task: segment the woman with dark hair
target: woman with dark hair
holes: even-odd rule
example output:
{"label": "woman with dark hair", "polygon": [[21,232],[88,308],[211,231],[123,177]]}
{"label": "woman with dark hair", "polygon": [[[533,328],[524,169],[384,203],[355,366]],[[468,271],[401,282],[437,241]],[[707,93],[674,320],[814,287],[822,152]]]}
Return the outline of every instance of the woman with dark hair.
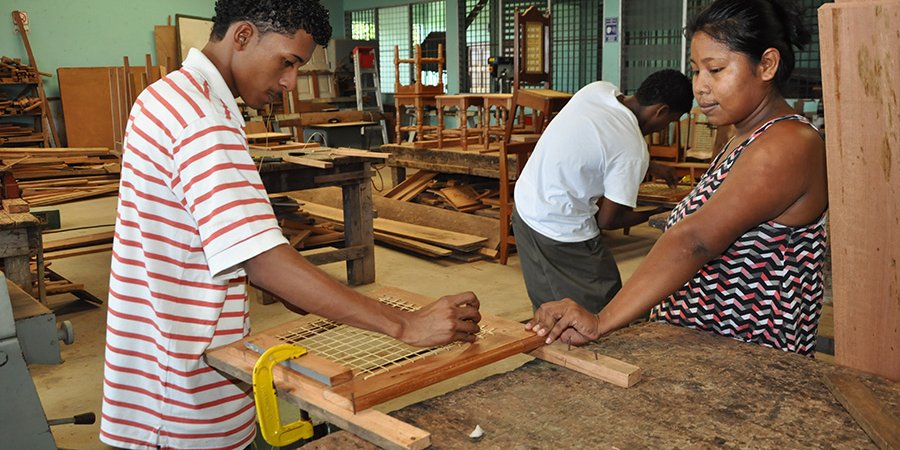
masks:
{"label": "woman with dark hair", "polygon": [[543,305],[525,327],[547,337],[548,343],[558,339],[575,344],[585,343],[626,325],[651,309],[651,319],[716,333],[744,341],[807,355],[813,354],[823,291],[822,264],[826,246],[825,225],[827,191],[824,143],[816,129],[803,117],[795,114],[780,91],[794,68],[794,50],[808,41],[810,35],[802,28],[799,11],[787,0],[717,0],[697,16],[686,29],[690,40],[694,95],[703,113],[717,126],[734,124],[736,131],[694,189],[672,212],[665,231],[644,261],[609,305],[594,316],[567,299]]}

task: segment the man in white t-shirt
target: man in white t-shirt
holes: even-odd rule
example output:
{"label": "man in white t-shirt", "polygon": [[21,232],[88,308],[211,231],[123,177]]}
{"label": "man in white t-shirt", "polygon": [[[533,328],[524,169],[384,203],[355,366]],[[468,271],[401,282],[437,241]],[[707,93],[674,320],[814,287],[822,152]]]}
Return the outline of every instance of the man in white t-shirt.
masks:
{"label": "man in white t-shirt", "polygon": [[192,49],[182,68],[148,87],[135,101],[126,129],[109,292],[102,415],[100,439],[116,448],[205,448],[244,449],[255,436],[255,411],[249,388],[213,370],[202,357],[207,350],[237,341],[249,333],[246,280],[283,298],[286,305],[357,327],[384,333],[416,346],[431,346],[456,341],[474,341],[480,319],[478,299],[470,292],[442,298],[416,312],[401,311],[364,296],[339,283],[301,257],[284,239],[248,149],[243,120],[234,98],[239,96],[251,107],[260,108],[296,85],[298,68],[309,60],[316,44],[326,45],[331,33],[327,10],[315,0],[218,0],[210,40],[202,50]]}
{"label": "man in white t-shirt", "polygon": [[517,181],[515,191],[515,209],[512,221],[519,256],[528,294],[535,309],[546,302],[569,298],[593,313],[599,312],[621,287],[621,278],[611,252],[601,239],[600,230],[625,227],[645,222],[654,211],[639,213],[634,211],[639,187],[648,169],[649,155],[644,135],[663,129],[690,109],[692,101],[691,81],[683,74],[673,70],[663,70],[650,75],[641,85],[634,96],[623,96],[613,84],[601,81],[589,84],[577,92],[547,127]]}

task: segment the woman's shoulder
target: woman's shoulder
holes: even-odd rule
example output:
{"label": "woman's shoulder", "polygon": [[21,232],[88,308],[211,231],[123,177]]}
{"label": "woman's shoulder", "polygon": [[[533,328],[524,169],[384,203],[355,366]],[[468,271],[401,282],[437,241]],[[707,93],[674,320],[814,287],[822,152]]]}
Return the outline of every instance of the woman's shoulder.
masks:
{"label": "woman's shoulder", "polygon": [[791,119],[780,120],[774,123],[758,136],[754,145],[760,153],[767,153],[774,152],[782,154],[787,150],[798,156],[805,153],[805,157],[820,155],[824,157],[825,141],[816,128],[803,119]]}

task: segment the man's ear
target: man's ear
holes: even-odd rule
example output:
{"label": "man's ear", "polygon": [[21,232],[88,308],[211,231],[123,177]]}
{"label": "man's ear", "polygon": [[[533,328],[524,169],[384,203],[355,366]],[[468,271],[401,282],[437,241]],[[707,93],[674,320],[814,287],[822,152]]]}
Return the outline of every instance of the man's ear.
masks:
{"label": "man's ear", "polygon": [[654,117],[656,117],[665,118],[669,113],[670,109],[668,105],[664,104],[658,104],[654,105],[655,110],[654,113]]}
{"label": "man's ear", "polygon": [[774,79],[779,67],[781,58],[779,50],[772,48],[768,48],[761,56],[758,68],[760,75],[763,81],[770,81]]}
{"label": "man's ear", "polygon": [[243,50],[248,44],[256,31],[255,27],[249,22],[244,21],[236,24],[233,33],[233,44],[236,50]]}

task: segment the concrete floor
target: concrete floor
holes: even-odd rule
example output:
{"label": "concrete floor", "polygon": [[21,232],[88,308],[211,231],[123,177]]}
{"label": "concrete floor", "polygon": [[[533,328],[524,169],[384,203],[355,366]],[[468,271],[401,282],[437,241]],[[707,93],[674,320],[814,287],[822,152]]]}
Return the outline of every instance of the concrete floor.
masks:
{"label": "concrete floor", "polygon": [[[63,296],[49,298],[59,320],[70,320],[75,329],[76,343],[62,348],[64,363],[56,366],[30,366],[47,418],[60,418],[90,411],[97,413],[98,423],[94,425],[60,425],[52,428],[58,447],[70,449],[108,449],[99,440],[99,419],[102,391],[103,356],[106,310]],[[376,250],[376,284],[358,287],[362,293],[380,286],[392,286],[435,298],[442,295],[467,290],[473,290],[480,299],[483,312],[517,321],[529,320],[532,313],[522,279],[517,256],[513,255],[506,267],[490,261],[463,263],[423,258],[377,245]],[[110,254],[106,252],[52,261],[51,268],[75,283],[83,283],[87,290],[105,301],[107,296]],[[660,235],[660,231],[643,225],[632,228],[629,237],[618,231],[606,232],[607,240],[614,253],[624,279],[628,278]],[[114,224],[116,198],[108,197],[52,207],[60,210],[63,228]],[[517,356],[382,405],[378,409],[389,411],[431,396],[435,396],[495,373],[511,370],[531,359],[525,356]],[[289,320],[294,316],[279,304],[261,305],[251,296],[251,318],[253,330],[260,331]],[[341,281],[347,280],[343,263],[335,263],[320,267]],[[47,240],[103,231],[111,228],[92,228],[44,236]]]}

